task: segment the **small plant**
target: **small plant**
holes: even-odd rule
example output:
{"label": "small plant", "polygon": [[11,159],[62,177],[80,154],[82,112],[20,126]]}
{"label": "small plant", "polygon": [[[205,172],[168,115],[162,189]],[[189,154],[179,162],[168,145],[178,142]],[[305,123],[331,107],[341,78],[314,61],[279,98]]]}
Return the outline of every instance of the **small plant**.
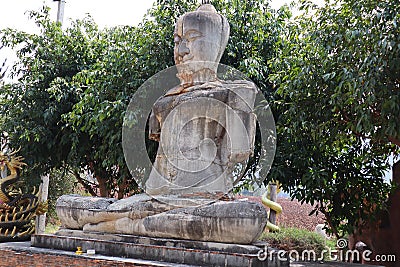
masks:
{"label": "small plant", "polygon": [[[50,174],[48,194],[48,204],[47,221],[46,226],[47,224],[53,230],[60,226],[61,224],[56,213],[56,205],[57,199],[61,196],[65,194],[73,194],[88,195],[82,187],[76,180],[75,176],[69,172],[64,170],[53,169]],[[47,226],[46,227],[47,232]]]}
{"label": "small plant", "polygon": [[47,223],[45,229],[45,233],[48,234],[52,234],[59,230],[60,226],[60,223],[55,222],[53,223]]}
{"label": "small plant", "polygon": [[298,253],[298,255],[302,255],[302,252],[306,250],[309,251],[314,251],[318,258],[321,255],[323,250],[327,250],[326,245],[326,240],[320,234],[303,229],[295,228],[283,228],[278,232],[266,232],[261,236],[261,240],[265,241],[272,247],[282,250],[288,251],[292,251],[296,250]]}
{"label": "small plant", "polygon": [[337,240],[338,242],[337,238],[333,237],[331,239],[327,239],[326,242],[326,246],[331,250],[337,250]]}

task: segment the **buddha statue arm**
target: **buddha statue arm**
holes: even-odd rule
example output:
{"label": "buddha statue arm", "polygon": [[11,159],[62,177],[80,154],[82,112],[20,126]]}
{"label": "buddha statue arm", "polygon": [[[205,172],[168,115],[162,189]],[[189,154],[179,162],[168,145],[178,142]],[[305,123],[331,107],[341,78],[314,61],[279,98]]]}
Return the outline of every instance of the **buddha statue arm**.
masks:
{"label": "buddha statue arm", "polygon": [[236,163],[243,162],[247,160],[253,153],[254,149],[255,136],[256,130],[256,117],[253,113],[239,112],[237,113],[241,120],[240,123],[243,123],[245,130],[241,130],[244,135],[236,135],[234,134],[241,131],[235,130],[239,127],[234,124],[230,130],[232,141],[233,142],[232,149],[230,154],[230,158],[231,162]]}
{"label": "buddha statue arm", "polygon": [[153,111],[150,116],[149,121],[149,139],[156,141],[160,141],[160,137],[161,131],[160,123],[157,117]]}

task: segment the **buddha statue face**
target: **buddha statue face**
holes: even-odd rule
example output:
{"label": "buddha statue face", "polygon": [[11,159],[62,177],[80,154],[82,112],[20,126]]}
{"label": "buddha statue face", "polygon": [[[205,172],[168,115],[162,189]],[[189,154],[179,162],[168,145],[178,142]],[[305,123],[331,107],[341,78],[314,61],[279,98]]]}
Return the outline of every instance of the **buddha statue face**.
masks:
{"label": "buddha statue face", "polygon": [[199,7],[196,11],[187,13],[178,19],[175,29],[174,36],[175,45],[174,52],[174,57],[178,70],[178,76],[183,87],[188,87],[196,84],[200,84],[209,81],[216,80],[216,75],[218,64],[221,58],[227,43],[229,36],[229,25],[225,17],[217,13],[214,7],[208,3]]}

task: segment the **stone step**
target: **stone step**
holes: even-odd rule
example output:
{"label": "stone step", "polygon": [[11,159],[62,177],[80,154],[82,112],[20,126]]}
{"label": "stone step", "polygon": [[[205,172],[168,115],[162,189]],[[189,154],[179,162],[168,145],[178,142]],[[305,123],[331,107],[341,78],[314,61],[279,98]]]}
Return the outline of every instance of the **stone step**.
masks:
{"label": "stone step", "polygon": [[[70,251],[76,251],[79,246],[85,252],[89,249],[94,249],[97,254],[154,261],[195,266],[225,266],[234,267],[253,266],[262,267],[266,266],[273,267],[289,266],[289,263],[286,259],[282,260],[278,260],[277,251],[272,248],[268,248],[265,243],[259,243],[252,245],[229,244],[223,243],[170,239],[154,238],[137,236],[99,233],[85,233],[79,230],[62,230],[55,234],[41,234],[32,236],[32,246],[43,248],[47,248]],[[263,260],[259,260],[259,252],[267,248],[268,257]]]}
{"label": "stone step", "polygon": [[34,247],[31,246],[31,242],[7,242],[0,244],[0,253],[2,256],[2,261],[0,261],[0,267],[21,266],[26,267],[30,266],[43,267],[41,266],[52,267],[68,266],[72,267],[91,266],[114,267],[118,266],[131,267],[190,267],[189,265],[176,264],[145,260],[137,259],[132,259],[117,257],[98,255],[88,255],[86,254],[78,255],[74,252]]}

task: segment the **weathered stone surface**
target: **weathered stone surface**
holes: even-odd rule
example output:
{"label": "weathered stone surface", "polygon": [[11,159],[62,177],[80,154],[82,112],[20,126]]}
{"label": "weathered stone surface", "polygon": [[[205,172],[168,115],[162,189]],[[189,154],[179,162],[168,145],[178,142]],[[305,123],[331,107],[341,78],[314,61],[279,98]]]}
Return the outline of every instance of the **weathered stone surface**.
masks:
{"label": "weathered stone surface", "polygon": [[174,210],[145,218],[143,222],[144,227],[149,236],[160,237],[178,238],[194,240],[249,244],[255,242],[263,230],[259,225],[265,225],[267,221],[267,214],[264,207],[258,203],[246,202],[226,202],[222,201],[216,203],[200,207],[184,208]]}
{"label": "weathered stone surface", "polygon": [[[160,144],[153,170],[146,184],[146,192],[152,195],[169,194],[183,194],[199,192],[213,193],[218,192],[228,192],[232,189],[234,181],[232,170],[235,163],[244,161],[252,154],[255,135],[256,117],[251,111],[257,91],[253,83],[245,81],[235,81],[231,82],[212,82],[197,86],[189,87],[190,91],[174,96],[166,96],[159,99],[153,107],[153,112],[159,124],[153,123],[153,132],[162,127]],[[235,93],[237,88],[241,88],[242,93]]]}
{"label": "weathered stone surface", "polygon": [[63,195],[57,200],[56,207],[57,214],[60,219],[63,226],[72,229],[82,229],[85,224],[95,224],[104,223],[109,224],[115,220],[128,217],[132,219],[138,219],[170,210],[172,206],[161,203],[145,194],[139,194],[128,198],[117,201],[118,200],[110,198],[88,197],[84,197],[77,195]]}
{"label": "weathered stone surface", "polygon": [[259,252],[260,248],[264,248],[268,245],[264,242],[257,242],[251,245],[247,245],[232,243],[226,243],[203,241],[164,238],[119,234],[112,234],[96,232],[83,232],[82,230],[60,229],[53,235],[67,237],[78,237],[88,239],[96,239],[106,241],[122,242],[124,243],[139,244],[157,246],[167,246],[175,248],[185,248],[199,250],[207,250],[218,251],[228,253],[255,254]]}
{"label": "weathered stone surface", "polygon": [[87,223],[87,218],[92,218],[93,221],[95,217],[103,217],[107,218],[108,215],[104,212],[100,212],[105,210],[108,206],[116,201],[116,199],[110,198],[84,197],[77,195],[64,195],[57,199],[56,207],[56,211],[63,224],[67,226],[72,229],[80,229],[83,225]]}
{"label": "weathered stone surface", "polygon": [[[229,23],[225,17],[217,13],[215,9],[212,5],[207,4],[199,7],[196,11],[187,13],[180,17],[176,24],[174,35],[175,46],[174,51],[174,57],[175,63],[178,69],[178,77],[181,81],[181,86],[173,89],[167,94],[173,94],[178,93],[183,89],[197,84],[201,84],[207,81],[216,80],[216,76],[218,65],[227,44],[229,37]],[[196,64],[187,64],[185,63],[196,62]]]}
{"label": "weathered stone surface", "polygon": [[[116,233],[160,237],[222,242],[231,243],[249,244],[255,241],[261,233],[267,221],[267,214],[265,208],[259,203],[240,201],[219,201],[215,203],[194,207],[178,208],[164,204],[143,194],[107,204],[106,200],[93,201],[91,197],[63,196],[56,209],[63,226],[70,229],[82,229],[86,232],[99,232]],[[87,209],[81,209],[84,202]],[[93,207],[101,209],[90,209]]]}
{"label": "weathered stone surface", "polygon": [[[34,235],[32,239],[33,246],[38,247],[75,251],[77,246],[81,246],[83,251],[90,249],[95,249],[96,254],[152,260],[175,263],[177,267],[179,263],[191,266],[227,266],[231,267],[256,266],[289,266],[289,261],[286,259],[277,259],[277,254],[275,249],[267,247],[265,243],[260,243],[253,245],[241,245],[235,244],[169,239],[121,235],[117,234],[91,233],[87,233],[76,230],[61,230],[55,235]],[[267,248],[269,257],[264,260],[258,260],[258,252]]]}
{"label": "weathered stone surface", "polygon": [[86,210],[91,209],[105,209],[111,204],[117,201],[116,199],[112,198],[87,197],[84,197],[84,198],[80,195],[76,194],[72,194],[70,195],[64,195],[58,198],[57,201],[56,205],[59,207],[73,207],[77,209],[82,209]]}

